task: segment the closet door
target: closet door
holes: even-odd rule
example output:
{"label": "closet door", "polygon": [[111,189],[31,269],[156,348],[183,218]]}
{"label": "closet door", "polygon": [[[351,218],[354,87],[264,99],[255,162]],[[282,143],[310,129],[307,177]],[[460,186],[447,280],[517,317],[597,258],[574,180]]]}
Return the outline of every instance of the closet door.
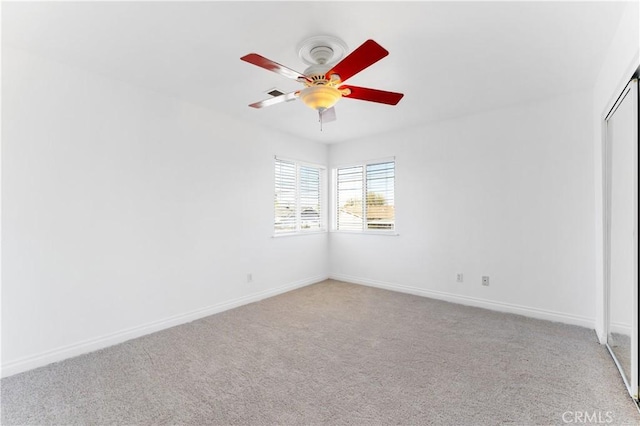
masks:
{"label": "closet door", "polygon": [[608,324],[607,345],[623,377],[631,395],[637,400],[638,396],[638,281],[637,257],[638,245],[637,235],[638,213],[637,159],[638,139],[638,83],[634,78],[627,86],[606,119],[606,153],[605,174],[607,183],[606,188],[606,246],[608,301]]}

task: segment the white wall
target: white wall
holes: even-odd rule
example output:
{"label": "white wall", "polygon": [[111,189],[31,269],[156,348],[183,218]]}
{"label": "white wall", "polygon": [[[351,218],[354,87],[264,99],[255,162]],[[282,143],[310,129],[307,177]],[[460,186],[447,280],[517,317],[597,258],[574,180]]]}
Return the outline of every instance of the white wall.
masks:
{"label": "white wall", "polygon": [[[3,48],[2,245],[2,372],[7,375],[81,353],[326,278],[328,273],[327,234],[272,239],[273,197],[273,155],[326,164],[327,146],[303,141],[267,129],[256,127],[184,102],[34,56],[21,51]],[[253,283],[246,282],[248,272],[253,274]]]}
{"label": "white wall", "polygon": [[[336,278],[474,305],[593,327],[595,315],[593,200],[592,108],[590,91],[584,91],[544,101],[408,129],[404,132],[330,146],[330,163],[335,165],[396,155],[396,200],[398,237],[333,233],[330,237],[331,275]],[[481,286],[482,275],[490,275],[490,287]],[[464,273],[464,283],[456,283],[457,272]]]}
{"label": "white wall", "polygon": [[[474,305],[573,323],[602,329],[602,273],[601,120],[614,95],[638,64],[638,2],[630,3],[593,92],[576,93],[540,102],[409,129],[399,133],[327,147],[268,130],[165,96],[4,47],[2,54],[2,228],[2,375],[8,375],[320,280],[327,276]],[[312,162],[337,164],[393,156],[397,157],[397,237],[332,233],[271,239],[273,154]],[[489,288],[479,285],[482,274],[492,277]],[[465,283],[455,283],[455,273],[464,272]],[[244,282],[251,271],[254,283]]]}
{"label": "white wall", "polygon": [[596,239],[595,254],[596,312],[596,331],[601,343],[606,343],[606,338],[604,312],[605,299],[604,295],[603,208],[603,163],[604,119],[614,103],[616,99],[640,64],[640,4],[636,1],[628,3],[606,57],[593,90],[593,102],[592,121],[595,130],[593,136],[594,158],[594,173],[595,179],[594,186],[595,208],[594,226]]}

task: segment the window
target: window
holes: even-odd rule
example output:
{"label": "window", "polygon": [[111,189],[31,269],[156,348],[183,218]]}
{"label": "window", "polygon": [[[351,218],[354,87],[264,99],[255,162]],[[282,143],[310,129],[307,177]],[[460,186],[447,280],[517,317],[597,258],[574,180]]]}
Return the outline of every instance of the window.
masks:
{"label": "window", "polygon": [[338,168],[334,170],[336,205],[335,229],[343,231],[393,231],[395,227],[395,208],[394,197],[395,175],[395,161],[385,161]]}
{"label": "window", "polygon": [[295,161],[276,158],[275,163],[274,233],[281,234],[320,231],[325,230],[324,209],[324,193],[325,169],[321,166],[302,163]]}

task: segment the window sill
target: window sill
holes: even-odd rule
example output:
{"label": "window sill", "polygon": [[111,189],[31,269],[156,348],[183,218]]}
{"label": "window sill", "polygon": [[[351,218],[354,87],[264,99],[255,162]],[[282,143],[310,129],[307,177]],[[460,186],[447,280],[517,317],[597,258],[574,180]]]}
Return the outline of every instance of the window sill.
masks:
{"label": "window sill", "polygon": [[307,235],[311,235],[326,234],[328,230],[317,230],[319,231],[298,232],[294,232],[277,234],[273,234],[272,237],[273,238],[294,237]]}
{"label": "window sill", "polygon": [[399,233],[398,233],[394,231],[354,231],[336,230],[332,230],[331,233],[342,234],[351,234],[368,235],[391,236],[395,236],[393,237],[399,236]]}

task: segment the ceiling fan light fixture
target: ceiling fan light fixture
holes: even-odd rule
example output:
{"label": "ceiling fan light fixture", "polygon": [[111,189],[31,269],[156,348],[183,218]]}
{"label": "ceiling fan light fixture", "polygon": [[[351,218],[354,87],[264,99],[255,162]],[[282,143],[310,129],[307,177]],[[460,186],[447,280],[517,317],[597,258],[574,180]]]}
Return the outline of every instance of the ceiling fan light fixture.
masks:
{"label": "ceiling fan light fixture", "polygon": [[321,112],[334,106],[339,101],[342,96],[342,93],[334,87],[323,85],[313,86],[301,90],[299,97],[305,105],[306,105],[310,108]]}

